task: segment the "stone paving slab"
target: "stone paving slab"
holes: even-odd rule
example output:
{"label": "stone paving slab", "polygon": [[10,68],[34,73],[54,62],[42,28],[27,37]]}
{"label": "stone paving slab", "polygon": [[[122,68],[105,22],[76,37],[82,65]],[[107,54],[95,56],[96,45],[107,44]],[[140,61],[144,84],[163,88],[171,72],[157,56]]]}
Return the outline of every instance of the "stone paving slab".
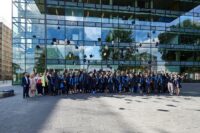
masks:
{"label": "stone paving slab", "polygon": [[[49,96],[26,99],[22,99],[22,88],[18,86],[11,87],[15,90],[16,96],[0,99],[0,133],[191,133],[199,133],[200,129],[199,123],[200,121],[200,91],[199,84],[185,84],[183,90],[182,96],[177,97],[165,95],[161,96],[141,96],[129,94],[98,94],[94,95],[90,94],[81,94],[66,96],[57,96],[53,97]],[[5,89],[0,86],[0,90]]]}

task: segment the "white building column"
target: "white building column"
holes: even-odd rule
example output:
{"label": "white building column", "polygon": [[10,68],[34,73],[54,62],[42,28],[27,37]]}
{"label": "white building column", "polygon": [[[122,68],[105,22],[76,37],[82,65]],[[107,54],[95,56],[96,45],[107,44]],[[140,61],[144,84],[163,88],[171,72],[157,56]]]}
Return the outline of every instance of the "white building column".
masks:
{"label": "white building column", "polygon": [[109,4],[112,5],[113,5],[113,0],[109,0]]}
{"label": "white building column", "polygon": [[135,7],[138,7],[138,0],[135,0]]}
{"label": "white building column", "polygon": [[154,7],[154,5],[153,0],[151,0],[150,3],[150,8],[153,9]]}

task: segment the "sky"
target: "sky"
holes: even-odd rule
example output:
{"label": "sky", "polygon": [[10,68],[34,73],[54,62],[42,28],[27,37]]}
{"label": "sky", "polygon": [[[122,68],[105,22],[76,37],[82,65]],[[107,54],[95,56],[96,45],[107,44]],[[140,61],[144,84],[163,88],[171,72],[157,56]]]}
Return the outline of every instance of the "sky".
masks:
{"label": "sky", "polygon": [[8,26],[11,28],[11,22],[12,24],[11,20],[11,16],[13,16],[11,14],[12,10],[11,6],[12,8],[12,0],[0,0],[0,21],[2,21]]}

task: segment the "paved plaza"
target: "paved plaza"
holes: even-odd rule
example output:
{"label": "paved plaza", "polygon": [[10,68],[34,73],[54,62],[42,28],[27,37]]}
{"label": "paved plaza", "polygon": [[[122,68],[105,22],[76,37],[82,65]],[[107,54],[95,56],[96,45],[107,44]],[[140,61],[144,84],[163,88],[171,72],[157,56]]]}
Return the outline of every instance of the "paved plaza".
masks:
{"label": "paved plaza", "polygon": [[6,88],[13,88],[17,94],[12,97],[4,98],[0,99],[0,133],[200,133],[200,84],[185,84],[183,90],[182,96],[177,97],[165,95],[161,96],[141,96],[130,94],[95,94],[97,95],[89,94],[78,94],[67,96],[54,96],[56,97],[49,96],[26,99],[22,99],[22,89],[20,86],[10,87],[8,86],[0,87],[0,91]]}

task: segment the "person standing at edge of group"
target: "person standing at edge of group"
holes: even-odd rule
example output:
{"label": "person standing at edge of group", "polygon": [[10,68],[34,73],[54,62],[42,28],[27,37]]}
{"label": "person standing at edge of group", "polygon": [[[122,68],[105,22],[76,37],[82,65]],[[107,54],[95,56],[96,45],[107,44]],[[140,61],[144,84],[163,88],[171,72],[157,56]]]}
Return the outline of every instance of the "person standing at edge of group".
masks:
{"label": "person standing at edge of group", "polygon": [[29,96],[32,97],[36,96],[37,95],[36,82],[34,77],[35,77],[33,73],[30,75],[30,85]]}
{"label": "person standing at edge of group", "polygon": [[23,78],[22,79],[23,93],[23,98],[28,98],[29,96],[28,92],[29,94],[29,91],[30,81],[28,77],[28,75],[25,71]]}
{"label": "person standing at edge of group", "polygon": [[177,96],[179,96],[180,92],[181,87],[182,89],[181,83],[182,79],[180,75],[175,75],[174,83],[175,85],[176,91],[175,91]]}
{"label": "person standing at edge of group", "polygon": [[44,72],[41,78],[42,82],[43,94],[43,95],[47,95],[48,93],[47,83],[47,79],[46,72]]}
{"label": "person standing at edge of group", "polygon": [[168,75],[168,90],[170,95],[173,95],[174,91],[174,86],[173,88],[174,82],[173,75],[171,73],[169,77]]}

